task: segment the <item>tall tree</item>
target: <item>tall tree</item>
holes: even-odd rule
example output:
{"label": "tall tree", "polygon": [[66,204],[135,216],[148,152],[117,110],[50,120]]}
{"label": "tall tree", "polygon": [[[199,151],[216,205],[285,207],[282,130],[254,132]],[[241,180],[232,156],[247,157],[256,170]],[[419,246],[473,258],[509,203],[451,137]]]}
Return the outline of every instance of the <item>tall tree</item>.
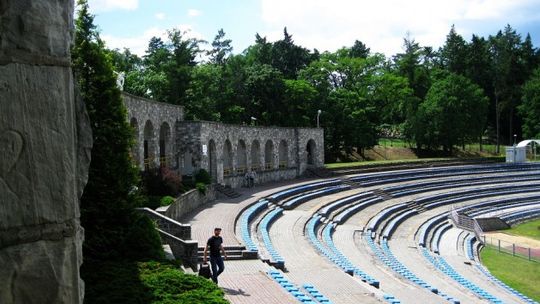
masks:
{"label": "tall tree", "polygon": [[468,64],[468,46],[465,40],[456,31],[453,24],[450,31],[447,36],[446,41],[442,48],[441,47],[440,55],[442,62],[443,67],[449,71],[461,75],[465,75]]}
{"label": "tall tree", "polygon": [[523,98],[522,96],[523,103],[519,107],[519,112],[523,119],[523,136],[526,138],[540,138],[540,68],[534,71],[531,78],[523,87]]}
{"label": "tall tree", "polygon": [[488,102],[481,88],[463,76],[446,72],[434,82],[427,95],[425,101],[421,104],[415,117],[415,137],[418,146],[432,149],[436,149],[440,146],[447,152],[451,153],[454,146],[458,144],[463,144],[477,139],[482,135],[485,121]]}
{"label": "tall tree", "polygon": [[523,68],[520,63],[520,54],[521,38],[511,26],[507,25],[503,31],[499,31],[497,35],[489,37],[491,47],[490,49],[494,75],[493,80],[496,128],[497,136],[497,151],[499,151],[499,146],[501,142],[501,126],[503,122],[501,119],[505,113],[505,121],[508,127],[504,133],[507,137],[506,142],[511,143],[514,132],[518,131],[514,129],[514,123],[515,110],[521,97],[519,91],[523,81],[521,74]]}
{"label": "tall tree", "polygon": [[85,240],[83,244],[83,255],[85,259],[156,258],[162,255],[159,237],[151,221],[147,218],[140,215],[134,208],[139,206],[141,198],[136,188],[138,184],[138,174],[130,159],[129,153],[132,142],[132,131],[127,122],[126,110],[123,104],[110,61],[105,52],[103,44],[93,23],[94,18],[89,12],[86,0],[78,0],[79,9],[76,24],[75,40],[72,50],[73,68],[82,97],[88,112],[92,127],[94,144],[89,172],[88,182],[81,199],[81,223],[85,230]]}
{"label": "tall tree", "polygon": [[366,58],[369,56],[370,52],[370,48],[369,48],[362,42],[358,40],[355,40],[355,41],[349,52],[349,56],[357,58]]}
{"label": "tall tree", "polygon": [[221,65],[225,64],[228,55],[230,55],[233,49],[231,44],[232,40],[228,39],[224,39],[226,33],[221,29],[220,29],[214,39],[212,43],[212,49],[206,52],[210,58],[210,62],[216,64]]}

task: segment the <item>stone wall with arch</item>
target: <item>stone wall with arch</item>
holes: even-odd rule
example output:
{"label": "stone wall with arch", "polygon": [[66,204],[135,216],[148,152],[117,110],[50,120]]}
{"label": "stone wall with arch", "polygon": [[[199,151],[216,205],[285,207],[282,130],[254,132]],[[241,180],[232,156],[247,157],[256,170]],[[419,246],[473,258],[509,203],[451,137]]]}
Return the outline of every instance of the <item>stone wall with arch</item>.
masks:
{"label": "stone wall with arch", "polygon": [[245,174],[250,171],[256,171],[256,183],[295,178],[303,174],[308,167],[306,147],[310,140],[314,147],[312,153],[312,166],[319,167],[324,164],[323,141],[323,129],[270,127],[234,125],[212,122],[201,122],[185,121],[180,123],[177,132],[178,136],[176,145],[181,148],[180,154],[190,151],[200,151],[193,159],[194,171],[202,168],[208,171],[216,182],[234,187],[239,187],[245,184]]}
{"label": "stone wall with arch", "polygon": [[152,167],[165,166],[173,168],[178,168],[178,160],[176,156],[177,147],[175,138],[177,137],[176,130],[177,122],[182,121],[184,116],[183,107],[154,101],[150,99],[136,96],[123,92],[122,96],[128,112],[128,120],[131,126],[136,127],[135,131],[135,143],[132,152],[132,157],[141,170]]}
{"label": "stone wall with arch", "polygon": [[309,166],[320,167],[324,165],[324,134],[321,128],[293,128],[235,125],[202,121],[183,121],[183,107],[158,102],[124,93],[123,97],[127,108],[129,122],[134,129],[136,141],[132,153],[135,162],[142,171],[151,167],[166,166],[173,169],[182,175],[192,175],[201,168],[207,170],[215,182],[235,187],[244,186],[246,173],[252,171],[256,173],[256,183],[295,178],[303,174]]}

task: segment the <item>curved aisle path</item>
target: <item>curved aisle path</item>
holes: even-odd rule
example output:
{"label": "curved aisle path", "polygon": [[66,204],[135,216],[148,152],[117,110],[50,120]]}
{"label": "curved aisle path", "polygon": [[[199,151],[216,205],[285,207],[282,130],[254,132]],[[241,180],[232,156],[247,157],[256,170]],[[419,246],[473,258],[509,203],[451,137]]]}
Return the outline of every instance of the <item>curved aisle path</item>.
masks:
{"label": "curved aisle path", "polygon": [[381,293],[377,289],[373,288],[357,279],[352,277],[344,272],[324,257],[318,254],[304,235],[304,228],[312,213],[300,210],[291,210],[286,212],[270,227],[270,237],[275,248],[285,260],[285,266],[287,270],[287,276],[294,282],[299,285],[306,283],[312,284],[325,296],[334,303],[350,304],[361,303],[381,303],[371,294],[376,292]]}
{"label": "curved aisle path", "polygon": [[380,281],[380,285],[381,290],[396,297],[404,304],[425,303],[448,303],[447,301],[423,288],[419,287],[413,283],[403,278],[381,263],[372,253],[369,247],[365,244],[361,243],[362,239],[359,230],[361,227],[347,224],[345,225],[338,225],[334,234],[333,239],[336,246],[352,263],[367,273]]}
{"label": "curved aisle path", "polygon": [[225,261],[225,270],[219,278],[219,285],[225,293],[225,298],[234,304],[271,304],[294,303],[297,301],[292,295],[287,292],[278,284],[266,275],[266,271],[273,268],[259,260],[246,260],[242,261]]}

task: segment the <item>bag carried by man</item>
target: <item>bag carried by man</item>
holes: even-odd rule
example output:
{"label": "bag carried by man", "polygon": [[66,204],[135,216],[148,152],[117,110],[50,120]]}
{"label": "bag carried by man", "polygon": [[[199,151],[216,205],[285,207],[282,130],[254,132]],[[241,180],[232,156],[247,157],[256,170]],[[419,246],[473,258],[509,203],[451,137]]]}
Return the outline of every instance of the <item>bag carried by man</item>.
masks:
{"label": "bag carried by man", "polygon": [[211,271],[209,265],[210,264],[204,263],[200,265],[198,275],[208,279],[211,278]]}

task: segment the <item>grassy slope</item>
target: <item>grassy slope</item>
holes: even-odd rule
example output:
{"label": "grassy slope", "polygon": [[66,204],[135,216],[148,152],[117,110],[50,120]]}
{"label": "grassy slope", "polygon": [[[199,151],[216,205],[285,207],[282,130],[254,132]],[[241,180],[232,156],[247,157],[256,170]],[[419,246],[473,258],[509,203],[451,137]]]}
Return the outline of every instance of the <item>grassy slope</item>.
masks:
{"label": "grassy slope", "polygon": [[540,278],[540,263],[530,261],[504,253],[499,253],[495,248],[489,247],[485,247],[481,253],[481,258],[483,263],[489,270],[492,274],[513,288],[528,296],[538,301],[540,301]]}
{"label": "grassy slope", "polygon": [[533,239],[540,240],[540,219],[539,219],[532,221],[521,224],[512,228],[513,229],[506,230],[503,232],[510,234],[527,237]]}

